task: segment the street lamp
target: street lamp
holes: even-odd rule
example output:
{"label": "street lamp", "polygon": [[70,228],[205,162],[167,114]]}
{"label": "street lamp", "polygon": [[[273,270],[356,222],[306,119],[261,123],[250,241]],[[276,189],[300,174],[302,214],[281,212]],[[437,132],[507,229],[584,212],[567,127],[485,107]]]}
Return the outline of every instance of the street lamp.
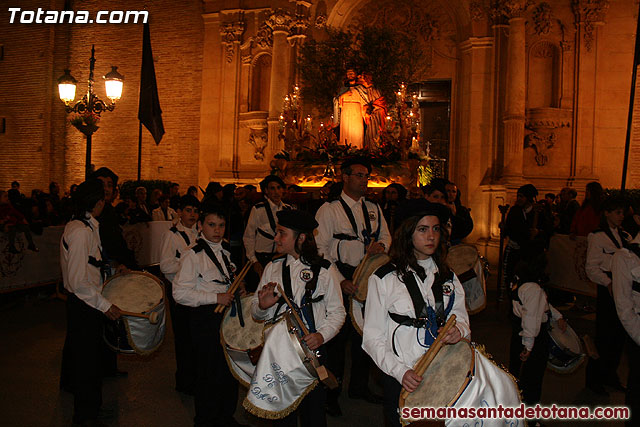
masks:
{"label": "street lamp", "polygon": [[86,158],[85,179],[88,178],[91,172],[91,150],[92,134],[99,129],[97,124],[103,111],[113,111],[115,107],[115,102],[121,98],[123,86],[124,76],[117,72],[117,67],[112,66],[112,70],[104,76],[107,96],[111,102],[107,104],[99,98],[93,91],[94,77],[95,49],[92,44],[90,63],[90,69],[87,93],[77,102],[73,105],[70,104],[75,100],[76,85],[77,81],[70,75],[70,70],[66,69],[64,75],[58,79],[59,98],[65,103],[65,108],[67,113],[77,113],[71,120],[71,124],[86,136],[87,143],[86,148]]}

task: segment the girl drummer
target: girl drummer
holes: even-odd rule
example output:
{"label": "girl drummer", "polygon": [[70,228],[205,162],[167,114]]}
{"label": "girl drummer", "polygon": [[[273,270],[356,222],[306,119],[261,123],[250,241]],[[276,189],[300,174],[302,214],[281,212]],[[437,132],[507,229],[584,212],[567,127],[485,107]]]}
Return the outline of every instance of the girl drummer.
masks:
{"label": "girl drummer", "polygon": [[189,307],[189,324],[196,362],[196,379],[194,400],[195,406],[195,415],[194,422],[196,426],[205,426],[216,425],[233,426],[238,424],[233,417],[237,403],[237,383],[232,376],[225,360],[220,340],[220,327],[223,315],[214,313],[214,305],[219,304],[227,306],[233,301],[234,295],[228,292],[236,268],[229,262],[230,253],[222,247],[222,241],[225,231],[225,212],[217,206],[209,203],[202,206],[199,219],[202,233],[195,246],[184,255],[180,268],[173,281],[173,295],[176,302]]}
{"label": "girl drummer", "polygon": [[449,215],[447,207],[422,200],[412,200],[405,210],[411,213],[397,229],[389,252],[391,262],[380,268],[370,278],[363,333],[363,348],[384,373],[384,412],[388,425],[399,426],[398,403],[402,387],[410,392],[414,391],[423,379],[412,368],[436,338],[440,329],[451,315],[455,314],[457,318],[456,326],[450,329],[443,339],[444,343],[455,344],[462,338],[468,338],[470,334],[469,320],[465,308],[464,291],[458,279],[445,263],[447,234],[446,228],[441,226]]}

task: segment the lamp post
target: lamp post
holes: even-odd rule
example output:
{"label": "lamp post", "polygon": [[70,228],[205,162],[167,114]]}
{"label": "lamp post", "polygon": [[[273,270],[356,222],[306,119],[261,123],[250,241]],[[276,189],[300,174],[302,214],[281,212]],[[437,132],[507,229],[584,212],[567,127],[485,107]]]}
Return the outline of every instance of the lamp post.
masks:
{"label": "lamp post", "polygon": [[103,111],[113,111],[115,107],[115,102],[121,98],[123,86],[124,76],[117,72],[117,67],[112,66],[112,70],[104,76],[106,93],[111,103],[107,104],[103,101],[93,92],[94,78],[95,50],[94,45],[92,45],[90,63],[90,68],[87,93],[77,102],[73,105],[70,104],[75,100],[76,85],[77,81],[71,75],[69,70],[65,68],[65,74],[58,79],[59,98],[65,103],[65,108],[67,113],[76,113],[76,115],[71,121],[72,125],[86,136],[86,156],[85,179],[87,179],[91,173],[91,152],[92,134],[99,129],[97,124]]}

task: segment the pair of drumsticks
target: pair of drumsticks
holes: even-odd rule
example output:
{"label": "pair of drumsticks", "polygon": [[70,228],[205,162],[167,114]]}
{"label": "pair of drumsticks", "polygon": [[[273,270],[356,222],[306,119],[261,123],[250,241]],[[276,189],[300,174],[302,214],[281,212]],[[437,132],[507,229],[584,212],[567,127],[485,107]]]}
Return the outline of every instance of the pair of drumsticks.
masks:
{"label": "pair of drumsticks", "polygon": [[[253,261],[248,261],[244,266],[231,285],[228,290],[228,293],[234,294],[237,291],[240,284],[248,272],[250,268],[253,264]],[[216,313],[222,313],[226,307],[226,306],[222,304],[218,304],[213,311]]]}

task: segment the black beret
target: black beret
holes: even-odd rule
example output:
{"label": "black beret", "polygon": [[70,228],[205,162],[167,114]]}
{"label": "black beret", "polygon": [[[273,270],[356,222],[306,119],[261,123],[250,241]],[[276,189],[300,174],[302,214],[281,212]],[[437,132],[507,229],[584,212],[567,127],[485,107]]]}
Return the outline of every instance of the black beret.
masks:
{"label": "black beret", "polygon": [[312,233],[314,229],[318,227],[318,224],[313,215],[305,211],[297,210],[282,210],[277,212],[278,224],[286,228],[305,233]]}
{"label": "black beret", "polygon": [[110,169],[106,167],[101,167],[92,173],[89,178],[100,178],[98,177],[112,178],[112,183],[113,181],[114,186],[116,186],[118,182],[118,175],[117,175]]}
{"label": "black beret", "polygon": [[371,160],[367,157],[363,156],[353,156],[345,159],[341,165],[341,171],[343,174],[345,170],[351,166],[356,165],[361,165],[367,168],[367,169],[370,174],[372,170]]}
{"label": "black beret", "polygon": [[439,219],[441,224],[445,224],[450,220],[451,212],[447,206],[437,203],[433,203],[423,198],[418,199],[410,199],[401,205],[396,214],[396,223],[400,224],[407,219],[416,216],[422,217],[430,215],[431,216],[437,216]]}
{"label": "black beret", "polygon": [[285,188],[286,186],[284,182],[281,178],[276,175],[268,175],[259,183],[260,187],[263,192],[267,189],[269,183],[273,182],[277,182],[281,187]]}
{"label": "black beret", "polygon": [[538,194],[538,192],[535,186],[531,184],[525,184],[518,189],[517,193],[519,193],[525,196],[525,197],[531,201],[535,200],[534,199]]}

